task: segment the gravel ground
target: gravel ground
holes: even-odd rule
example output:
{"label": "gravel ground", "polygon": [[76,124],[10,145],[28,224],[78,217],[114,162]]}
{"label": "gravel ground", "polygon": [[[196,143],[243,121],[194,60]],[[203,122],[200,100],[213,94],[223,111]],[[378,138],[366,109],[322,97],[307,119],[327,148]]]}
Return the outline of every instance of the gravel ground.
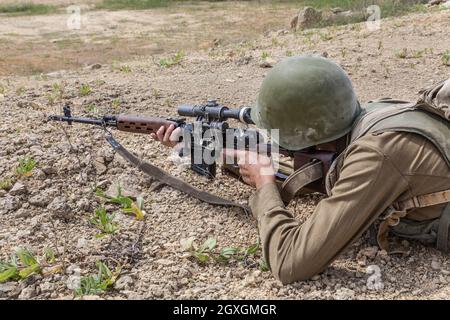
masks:
{"label": "gravel ground", "polygon": [[[449,299],[450,264],[446,256],[431,248],[405,242],[409,252],[399,255],[388,255],[369,244],[366,237],[355,243],[324,272],[311,280],[284,286],[258,267],[261,250],[245,261],[233,260],[227,265],[210,262],[202,265],[187,257],[180,244],[181,239],[195,237],[199,243],[210,237],[217,238],[217,246],[248,247],[258,240],[255,221],[238,210],[212,206],[198,201],[168,187],[162,187],[111,152],[100,129],[81,125],[68,126],[45,122],[47,114],[59,113],[63,104],[71,102],[75,115],[133,113],[174,117],[177,103],[201,103],[210,98],[216,98],[231,107],[249,104],[255,99],[260,83],[268,69],[261,67],[261,56],[267,56],[269,64],[291,54],[304,53],[319,53],[336,60],[349,72],[361,101],[385,97],[414,99],[420,88],[449,76],[450,67],[444,65],[442,57],[450,45],[446,32],[450,26],[450,10],[417,14],[383,21],[381,31],[370,32],[361,24],[293,33],[281,30],[267,33],[257,39],[223,47],[219,45],[200,52],[187,52],[181,63],[168,68],[158,66],[159,57],[146,57],[126,63],[126,68],[104,65],[73,71],[54,72],[44,76],[0,78],[0,107],[2,118],[0,125],[0,179],[14,178],[14,169],[23,157],[32,157],[37,163],[30,176],[20,178],[10,190],[0,191],[0,258],[4,261],[16,246],[25,246],[38,253],[48,246],[56,251],[55,271],[44,267],[44,275],[33,275],[23,281],[0,283],[0,298],[39,299],[77,299],[72,288],[79,277],[96,273],[95,261],[101,260],[112,269],[121,264],[121,273],[116,283],[103,294],[84,296],[89,299],[154,299],[166,298],[205,299],[209,298],[272,299]],[[188,171],[179,169],[169,160],[170,152],[147,137],[116,132],[115,137],[140,156],[205,190],[245,203],[253,190],[220,173],[215,181],[208,181]],[[93,191],[96,187],[107,190],[118,183],[133,196],[141,194],[144,200],[145,219],[141,221],[119,212],[114,216],[121,229],[115,234],[97,238],[98,229],[90,222],[93,211],[101,203]],[[301,221],[311,214],[321,196],[313,195],[298,200],[291,208]],[[84,96],[79,92],[84,83],[92,90]],[[109,212],[120,211],[116,206],[106,205]]]}

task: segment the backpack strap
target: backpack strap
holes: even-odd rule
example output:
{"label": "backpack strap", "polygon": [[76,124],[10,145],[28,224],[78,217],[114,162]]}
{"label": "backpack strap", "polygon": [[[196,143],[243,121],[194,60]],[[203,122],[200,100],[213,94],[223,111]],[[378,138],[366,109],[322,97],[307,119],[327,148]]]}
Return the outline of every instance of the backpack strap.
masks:
{"label": "backpack strap", "polygon": [[380,247],[388,252],[389,252],[389,245],[387,237],[389,229],[389,227],[396,226],[399,222],[401,218],[405,217],[410,210],[418,208],[422,208],[447,203],[449,203],[444,210],[440,218],[439,230],[437,235],[438,239],[437,245],[439,250],[446,251],[448,246],[448,229],[450,225],[450,189],[448,190],[417,196],[406,200],[396,202],[387,208],[382,218],[383,221],[379,225],[377,237],[377,241]]}

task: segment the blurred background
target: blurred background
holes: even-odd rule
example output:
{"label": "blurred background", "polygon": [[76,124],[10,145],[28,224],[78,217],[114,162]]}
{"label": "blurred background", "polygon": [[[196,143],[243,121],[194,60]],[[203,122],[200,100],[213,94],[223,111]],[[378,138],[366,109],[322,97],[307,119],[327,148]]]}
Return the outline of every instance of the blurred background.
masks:
{"label": "blurred background", "polygon": [[171,52],[180,53],[192,49],[208,50],[220,45],[252,39],[270,30],[297,29],[292,21],[305,6],[320,10],[321,16],[311,14],[302,20],[298,29],[344,24],[366,20],[370,14],[367,10],[368,6],[375,4],[380,6],[382,17],[396,16],[426,9],[423,5],[428,0],[396,0],[392,1],[376,0],[340,0],[254,1],[199,1],[143,0],[0,0],[0,76],[40,74],[57,70],[74,68],[97,63],[113,63],[138,57]]}

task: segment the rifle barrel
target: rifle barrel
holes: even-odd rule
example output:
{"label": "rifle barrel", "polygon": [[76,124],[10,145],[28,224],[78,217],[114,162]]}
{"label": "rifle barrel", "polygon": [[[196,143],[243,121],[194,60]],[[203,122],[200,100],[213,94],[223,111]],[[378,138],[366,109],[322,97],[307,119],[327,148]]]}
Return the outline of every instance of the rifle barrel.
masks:
{"label": "rifle barrel", "polygon": [[106,125],[107,126],[115,126],[115,118],[113,117],[105,117],[102,119],[85,118],[79,117],[70,117],[64,116],[52,115],[48,117],[48,119],[54,121],[59,121],[68,122],[70,125],[72,122],[89,124],[102,126]]}

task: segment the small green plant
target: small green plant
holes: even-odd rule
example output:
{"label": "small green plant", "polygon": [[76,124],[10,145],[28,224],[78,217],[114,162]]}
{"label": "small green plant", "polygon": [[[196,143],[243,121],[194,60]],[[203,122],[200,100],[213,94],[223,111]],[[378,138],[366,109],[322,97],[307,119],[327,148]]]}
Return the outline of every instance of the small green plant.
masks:
{"label": "small green plant", "polygon": [[181,240],[181,245],[184,251],[187,251],[190,255],[194,259],[201,264],[204,264],[211,260],[211,259],[218,263],[227,264],[233,259],[237,261],[243,261],[254,255],[258,251],[259,247],[259,242],[256,243],[246,248],[230,247],[225,247],[219,250],[216,250],[217,242],[215,238],[208,238],[201,246],[197,246],[193,237],[185,239]]}
{"label": "small green plant", "polygon": [[89,85],[84,83],[85,84],[82,84],[79,90],[80,97],[81,96],[85,96],[87,95],[92,91],[90,86]]}
{"label": "small green plant", "polygon": [[32,174],[32,170],[35,168],[36,164],[35,160],[34,160],[30,157],[25,157],[20,159],[19,160],[19,164],[16,168],[15,170],[18,175],[21,176],[29,176]]}
{"label": "small green plant", "polygon": [[113,221],[116,215],[112,214],[108,214],[105,208],[104,207],[100,207],[96,209],[95,210],[93,216],[90,220],[92,224],[93,224],[102,232],[98,234],[97,233],[96,237],[99,238],[104,236],[108,234],[112,234],[116,233],[119,229],[119,228],[118,224]]}
{"label": "small green plant", "polygon": [[113,99],[112,102],[112,107],[115,108],[119,108],[121,104],[121,103],[120,99],[116,98],[117,99]]}
{"label": "small green plant", "polygon": [[16,94],[19,96],[24,95],[22,94],[26,93],[26,88],[22,86],[16,89]]}
{"label": "small green plant", "polygon": [[447,51],[443,53],[441,60],[442,58],[442,61],[443,65],[448,66],[450,65],[450,52],[448,49]]}
{"label": "small green plant", "polygon": [[49,93],[46,94],[46,96],[50,105],[52,105],[59,100],[61,100],[63,97],[64,92],[63,87],[61,84],[55,83],[52,86],[52,91],[49,95]]}
{"label": "small green plant", "polygon": [[261,57],[264,61],[265,60],[270,57],[269,53],[264,51],[263,53],[262,51]]}
{"label": "small green plant", "polygon": [[131,68],[127,65],[124,65],[119,68],[120,71],[125,73],[129,73],[131,72]]}
{"label": "small green plant", "polygon": [[0,86],[0,94],[5,94],[6,92],[6,87],[2,86]]}
{"label": "small green plant", "polygon": [[159,64],[162,67],[168,68],[176,65],[180,64],[183,59],[185,55],[183,51],[181,50],[180,50],[173,56],[169,58],[166,58],[160,59]]}
{"label": "small green plant", "polygon": [[31,251],[26,248],[17,247],[15,251],[10,257],[9,261],[0,261],[0,283],[10,280],[17,280],[24,279],[28,277],[33,274],[37,274],[42,273],[42,269],[41,265],[37,259]]}
{"label": "small green plant", "polygon": [[98,271],[97,275],[93,275],[82,277],[80,280],[80,284],[79,288],[75,289],[75,294],[78,296],[86,295],[99,294],[104,293],[108,288],[114,284],[120,274],[122,268],[118,267],[113,273],[107,266],[107,265],[100,261],[97,261],[96,264]]}
{"label": "small green plant", "polygon": [[84,107],[84,110],[89,113],[98,113],[98,111],[97,107],[93,104],[89,104]]}
{"label": "small green plant", "polygon": [[268,265],[266,261],[262,257],[258,262],[259,266],[259,270],[263,272],[266,272],[270,270]]}
{"label": "small green plant", "polygon": [[285,54],[288,58],[289,57],[293,56],[293,51],[289,50],[287,50]]}
{"label": "small green plant", "polygon": [[121,206],[122,212],[127,214],[134,215],[136,220],[142,220],[144,217],[143,206],[144,208],[144,201],[142,197],[137,197],[136,202],[134,202],[130,197],[122,196],[122,190],[120,186],[117,187],[117,196],[113,197],[107,197],[102,190],[97,189],[95,193],[98,197],[105,199],[109,203],[119,204]]}
{"label": "small green plant", "polygon": [[406,59],[408,56],[408,49],[406,48],[404,48],[396,54],[396,57],[402,59]]}
{"label": "small green plant", "polygon": [[13,179],[10,178],[6,178],[0,181],[0,189],[7,190],[9,190],[12,186],[14,182]]}

